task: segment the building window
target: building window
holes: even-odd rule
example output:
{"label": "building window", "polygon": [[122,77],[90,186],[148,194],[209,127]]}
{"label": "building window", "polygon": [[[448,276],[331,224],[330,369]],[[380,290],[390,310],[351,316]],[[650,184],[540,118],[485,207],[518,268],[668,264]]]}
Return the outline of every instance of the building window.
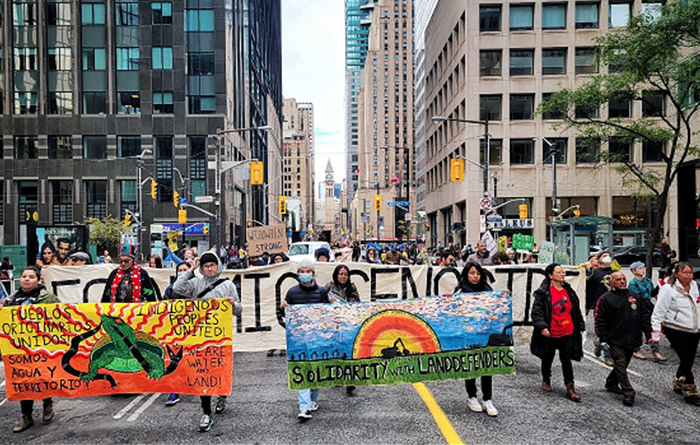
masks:
{"label": "building window", "polygon": [[642,4],[642,13],[650,24],[659,19],[662,15],[663,1],[645,0]]}
{"label": "building window", "polygon": [[188,96],[188,110],[190,114],[210,114],[214,113],[216,109],[215,104],[215,96]]}
{"label": "building window", "polygon": [[120,181],[120,195],[121,215],[125,214],[127,209],[133,212],[137,210],[137,181],[129,180]]}
{"label": "building window", "polygon": [[542,140],[542,154],[543,163],[547,164],[551,164],[551,153],[553,149],[555,153],[556,164],[567,164],[567,156],[568,138],[547,138],[547,141],[553,145],[551,147],[546,141]]}
{"label": "building window", "polygon": [[117,92],[118,104],[118,114],[140,114],[140,92],[136,91],[130,92]]}
{"label": "building window", "polygon": [[124,48],[116,48],[116,64],[117,70],[124,71],[134,71],[139,69],[139,48],[133,47],[128,47]]}
{"label": "building window", "polygon": [[530,75],[534,74],[534,50],[516,50],[510,49],[510,76]]}
{"label": "building window", "polygon": [[482,50],[480,53],[480,76],[502,76],[502,50]]}
{"label": "building window", "polygon": [[566,14],[567,4],[543,4],[542,9],[542,29],[566,29]]}
{"label": "building window", "polygon": [[575,25],[576,29],[597,29],[599,26],[599,3],[576,3],[575,10]]}
{"label": "building window", "polygon": [[608,102],[608,108],[609,118],[627,118],[631,117],[632,111],[632,101],[629,99],[623,99],[619,100],[612,100]]}
{"label": "building window", "polygon": [[86,216],[89,218],[103,219],[106,215],[107,211],[107,181],[85,181],[86,187],[86,203],[87,207]]}
{"label": "building window", "polygon": [[48,136],[48,155],[49,159],[72,159],[72,140],[71,136]]}
{"label": "building window", "polygon": [[577,105],[575,108],[575,119],[593,119],[599,117],[599,107],[595,105]]}
{"label": "building window", "polygon": [[[498,165],[502,164],[502,139],[489,139],[489,165]],[[485,156],[485,140],[481,138],[480,143],[480,157],[479,161],[481,165],[483,165]]]}
{"label": "building window", "polygon": [[611,162],[616,162],[625,163],[632,162],[633,157],[632,153],[633,145],[631,142],[618,138],[614,137],[609,140],[608,144],[608,148]]}
{"label": "building window", "polygon": [[106,136],[83,136],[83,157],[86,159],[106,159],[107,155],[107,140]]}
{"label": "building window", "polygon": [[600,140],[596,139],[580,138],[576,138],[576,164],[595,163],[599,162],[600,148]]}
{"label": "building window", "polygon": [[82,58],[82,69],[86,71],[100,71],[106,69],[106,49],[102,48],[87,48],[83,49]]}
{"label": "building window", "polygon": [[490,31],[501,31],[501,5],[482,5],[479,9],[479,18],[480,30],[481,32]]}
{"label": "building window", "polygon": [[159,92],[153,91],[153,114],[171,114],[174,112],[173,99],[173,92]]}
{"label": "building window", "polygon": [[52,194],[51,198],[52,204],[52,219],[54,224],[63,224],[72,223],[72,207],[73,185],[72,181],[51,181],[51,188]]}
{"label": "building window", "polygon": [[37,92],[14,92],[14,108],[15,114],[37,114]]}
{"label": "building window", "polygon": [[542,75],[557,75],[566,74],[566,48],[560,48],[558,49],[542,49]]}
{"label": "building window", "polygon": [[206,196],[206,165],[207,153],[206,149],[207,145],[207,136],[189,136],[190,163],[189,168],[191,191],[192,197],[201,196]]}
{"label": "building window", "polygon": [[25,136],[18,136],[14,138],[15,159],[38,159],[37,141],[37,137]]}
{"label": "building window", "polygon": [[510,30],[533,30],[533,17],[534,5],[510,5]]}
{"label": "building window", "polygon": [[484,120],[495,121],[501,120],[502,99],[502,95],[481,95],[480,98],[480,120]]}
{"label": "building window", "polygon": [[533,119],[534,103],[534,95],[532,94],[519,95],[511,94],[510,97],[510,120],[529,120]]}
{"label": "building window", "polygon": [[511,139],[510,144],[510,165],[527,164],[534,164],[534,143],[532,139]]}
{"label": "building window", "polygon": [[190,32],[214,32],[214,9],[189,9],[185,11],[186,18],[185,31]]}
{"label": "building window", "polygon": [[105,7],[104,3],[81,3],[81,25],[105,25]]}
{"label": "building window", "polygon": [[106,114],[107,109],[106,98],[106,93],[102,92],[83,92],[83,114]]}
{"label": "building window", "polygon": [[197,76],[210,75],[214,75],[215,65],[215,54],[213,53],[192,53],[188,54],[188,75]]}
{"label": "building window", "polygon": [[171,136],[155,136],[155,143],[156,175],[156,180],[159,185],[157,200],[159,202],[172,202],[173,182],[173,141]]}
{"label": "building window", "polygon": [[152,50],[152,63],[153,69],[168,69],[168,70],[173,68],[172,55],[172,48],[168,47],[153,47]]}
{"label": "building window", "polygon": [[643,162],[664,162],[665,146],[665,142],[661,141],[653,141],[655,142],[644,141],[642,144],[642,152]]}
{"label": "building window", "polygon": [[23,215],[31,209],[35,209],[38,203],[39,193],[38,181],[17,181],[17,190],[19,198],[19,214]]}
{"label": "building window", "polygon": [[117,146],[118,152],[117,156],[120,158],[133,157],[139,156],[141,153],[141,136],[119,136],[117,139]]}
{"label": "building window", "polygon": [[48,48],[48,70],[57,70],[70,71],[71,67],[71,48],[59,48]]}
{"label": "building window", "polygon": [[152,12],[152,24],[172,24],[172,2],[154,2],[151,4]]}
{"label": "building window", "polygon": [[609,28],[616,28],[625,27],[628,25],[631,15],[631,3],[609,3]]}
{"label": "building window", "polygon": [[665,115],[664,96],[662,92],[654,90],[643,91],[642,98],[642,113],[644,117],[661,117]]}
{"label": "building window", "polygon": [[[564,119],[567,114],[567,109],[566,105],[562,105],[562,106],[543,114],[543,119],[550,120],[557,120]],[[542,98],[543,103],[548,101],[551,97],[552,93],[543,93]]]}
{"label": "building window", "polygon": [[593,74],[598,73],[598,64],[596,50],[595,48],[576,48],[575,53],[575,74]]}
{"label": "building window", "polygon": [[139,26],[138,13],[138,3],[131,3],[117,2],[115,8],[116,24],[122,26]]}

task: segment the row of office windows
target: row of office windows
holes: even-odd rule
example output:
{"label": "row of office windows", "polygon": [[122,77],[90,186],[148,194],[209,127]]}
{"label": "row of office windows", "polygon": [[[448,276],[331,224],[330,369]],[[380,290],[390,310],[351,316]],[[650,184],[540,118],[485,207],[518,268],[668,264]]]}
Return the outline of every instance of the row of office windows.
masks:
{"label": "row of office windows", "polygon": [[[511,48],[508,52],[509,56],[508,65],[508,73],[511,77],[535,75],[535,64],[536,50],[531,48]],[[538,51],[541,61],[541,75],[567,75],[567,48],[543,48]],[[505,73],[503,65],[503,49],[498,49],[480,50],[480,77],[495,76],[501,76]],[[596,55],[596,49],[591,47],[580,47],[574,49],[575,65],[575,74],[593,74],[598,73],[599,67]]]}
{"label": "row of office windows", "polygon": [[[541,30],[562,30],[567,28],[567,18],[570,2],[542,3],[537,9],[535,4],[511,4],[508,8],[508,30],[513,31],[526,31],[535,29],[535,14],[541,14]],[[597,2],[572,2],[574,6],[574,25],[576,29],[596,29],[600,28],[601,3]],[[503,29],[503,5],[498,4],[480,5],[479,12],[479,28],[481,32],[497,32]],[[608,28],[619,28],[627,26],[633,12],[633,2],[629,1],[609,2],[607,12]],[[662,1],[649,1],[642,3],[641,12],[653,20],[661,15]]]}
{"label": "row of office windows", "polygon": [[[72,114],[74,109],[73,92],[49,92],[47,96],[47,114]],[[104,92],[82,92],[82,108],[85,114],[107,114],[108,108],[107,100],[108,94]],[[116,92],[116,105],[119,114],[141,114],[141,92],[136,91],[132,92]],[[37,92],[15,92],[13,98],[14,114],[37,114],[39,107]],[[174,110],[173,91],[153,91],[152,96],[152,114],[172,114]],[[188,109],[215,110],[215,97],[197,97],[188,97]],[[2,113],[2,103],[0,99],[0,113]],[[201,103],[205,103],[204,108]]]}

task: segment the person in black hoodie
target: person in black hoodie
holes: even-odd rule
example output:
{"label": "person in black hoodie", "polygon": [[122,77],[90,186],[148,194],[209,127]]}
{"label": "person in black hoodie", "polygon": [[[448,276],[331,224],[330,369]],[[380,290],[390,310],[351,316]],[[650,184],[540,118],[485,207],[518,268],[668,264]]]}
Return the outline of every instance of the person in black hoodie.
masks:
{"label": "person in black hoodie", "polygon": [[[466,264],[463,268],[460,277],[459,283],[454,292],[455,293],[471,293],[491,291],[492,288],[489,283],[489,278],[486,272],[479,264],[471,262]],[[492,376],[481,376],[481,385],[483,396],[483,407],[478,401],[477,397],[476,379],[469,379],[465,380],[465,384],[468,397],[468,406],[472,412],[482,412],[485,410],[489,416],[497,416],[498,412],[492,401]]]}
{"label": "person in black hoodie", "polygon": [[651,337],[651,317],[642,297],[630,291],[627,287],[627,281],[625,275],[621,272],[614,272],[610,277],[611,290],[600,297],[595,310],[595,327],[596,333],[600,340],[601,349],[609,351],[614,362],[613,368],[606,380],[605,387],[607,391],[623,395],[623,405],[628,406],[633,406],[636,393],[631,385],[627,373],[627,368],[635,350],[642,345],[642,332],[648,341]]}
{"label": "person in black hoodie", "polygon": [[[587,279],[586,286],[586,315],[596,307],[598,299],[609,290],[609,283],[610,277],[614,271],[611,267],[612,257],[608,251],[602,251],[597,254],[596,258],[599,265]],[[594,353],[598,358],[602,353],[605,364],[612,367],[613,365],[613,360],[610,355],[609,351],[600,348],[600,339],[596,338]]]}
{"label": "person in black hoodie", "polygon": [[562,266],[556,263],[551,263],[545,269],[546,276],[538,289],[534,292],[535,300],[532,307],[531,316],[533,331],[530,347],[531,353],[538,357],[542,360],[541,368],[542,376],[541,388],[545,391],[551,392],[551,367],[556,351],[558,350],[564,379],[567,389],[566,397],[575,402],[580,402],[581,397],[575,392],[572,360],[580,361],[583,355],[582,344],[583,333],[585,329],[585,322],[581,312],[579,299],[574,290],[565,281],[565,272]]}

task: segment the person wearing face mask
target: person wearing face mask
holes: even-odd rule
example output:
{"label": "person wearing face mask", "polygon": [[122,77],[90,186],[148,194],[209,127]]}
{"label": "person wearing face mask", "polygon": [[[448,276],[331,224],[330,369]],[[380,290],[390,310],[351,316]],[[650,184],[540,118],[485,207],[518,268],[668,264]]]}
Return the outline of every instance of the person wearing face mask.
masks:
{"label": "person wearing face mask", "polygon": [[[187,298],[180,295],[173,291],[173,282],[168,286],[164,292],[163,296],[163,300],[178,299],[182,299]],[[189,262],[183,262],[176,266],[176,278],[181,276],[189,270],[190,266]],[[168,396],[164,406],[173,406],[180,401],[179,394],[173,393]]]}
{"label": "person wearing face mask", "polygon": [[[659,286],[655,286],[652,282],[646,275],[646,269],[644,264],[638,261],[631,264],[630,267],[633,277],[628,284],[629,289],[641,297],[649,313],[652,313],[654,309],[654,301],[659,290]],[[650,346],[652,353],[652,361],[659,363],[666,362],[666,358],[661,355],[659,351],[659,346],[658,342],[651,342]],[[632,356],[638,359],[646,359],[646,356],[638,349]]]}
{"label": "person wearing face mask", "polygon": [[[591,276],[587,279],[586,288],[586,308],[587,314],[596,307],[598,299],[609,290],[608,284],[611,274],[614,272],[611,266],[612,262],[612,258],[609,252],[605,251],[601,251],[597,256],[597,260],[599,267],[594,270]],[[594,353],[596,357],[600,357],[602,352],[603,360],[607,366],[613,367],[614,363],[608,351],[600,348],[600,340],[596,339],[594,345]]]}
{"label": "person wearing face mask", "polygon": [[642,298],[628,289],[625,275],[621,272],[614,272],[610,278],[611,290],[602,295],[598,301],[595,312],[595,331],[599,338],[601,349],[609,351],[614,364],[613,368],[606,379],[605,388],[609,392],[623,395],[623,405],[633,407],[636,394],[628,378],[627,369],[634,352],[642,343],[642,333],[648,341],[651,337],[650,314]]}
{"label": "person wearing face mask", "polygon": [[[325,288],[318,285],[314,279],[315,269],[314,263],[309,259],[303,259],[298,264],[297,269],[298,279],[300,284],[289,289],[284,300],[280,306],[283,311],[287,305],[305,304],[326,303],[330,303],[328,292]],[[299,413],[297,417],[302,423],[312,418],[312,412],[317,411],[319,407],[317,402],[319,394],[319,389],[306,389],[298,391]]]}

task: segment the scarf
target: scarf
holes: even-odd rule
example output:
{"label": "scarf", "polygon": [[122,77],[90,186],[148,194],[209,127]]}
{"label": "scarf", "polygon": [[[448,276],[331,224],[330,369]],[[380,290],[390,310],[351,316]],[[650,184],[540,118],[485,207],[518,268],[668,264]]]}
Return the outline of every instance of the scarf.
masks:
{"label": "scarf", "polygon": [[23,290],[22,288],[18,289],[12,297],[9,306],[22,306],[32,304],[36,304],[42,295],[47,294],[45,286],[39,284],[36,288],[28,292]]}
{"label": "scarf", "polygon": [[[132,298],[134,303],[139,303],[141,300],[141,273],[140,275],[141,267],[137,264],[135,262],[130,270],[130,275],[132,286]],[[116,292],[119,285],[124,277],[124,271],[120,268],[118,268],[115,278],[111,284],[111,299],[112,303],[116,302]]]}

